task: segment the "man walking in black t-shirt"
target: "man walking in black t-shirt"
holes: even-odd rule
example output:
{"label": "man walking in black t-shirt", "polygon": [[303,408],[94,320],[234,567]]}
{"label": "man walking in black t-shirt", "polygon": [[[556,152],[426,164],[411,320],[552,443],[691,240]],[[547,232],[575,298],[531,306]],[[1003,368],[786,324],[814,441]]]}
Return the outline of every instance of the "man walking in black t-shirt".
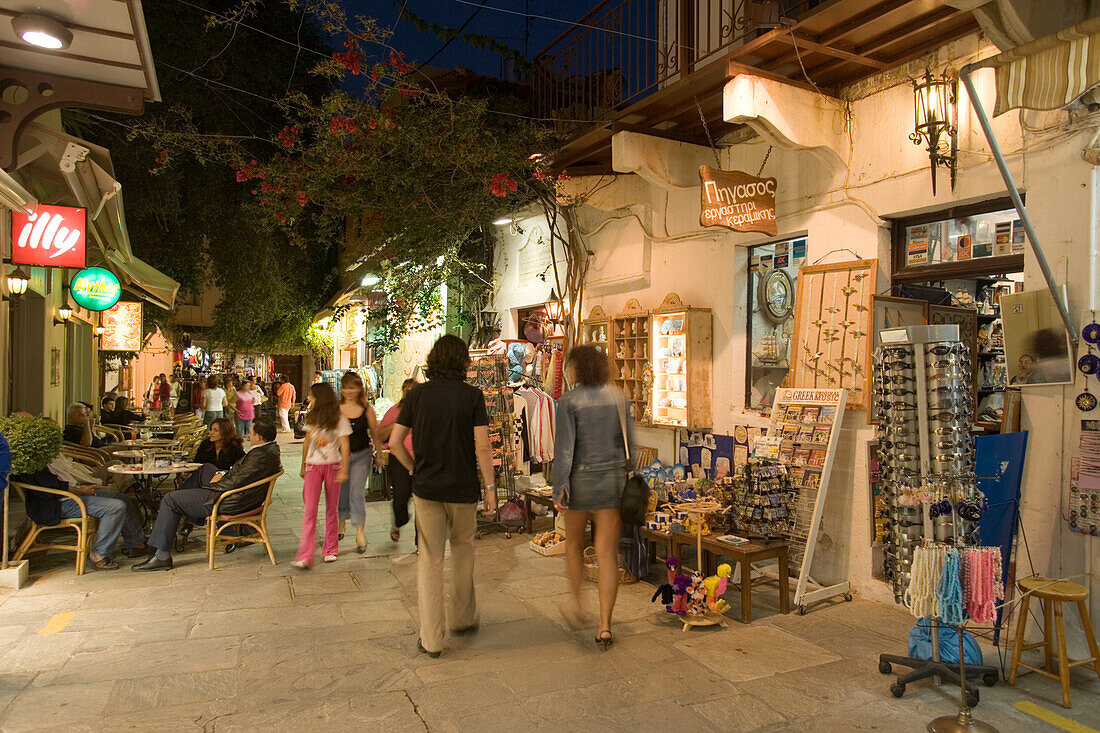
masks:
{"label": "man walking in black t-shirt", "polygon": [[[418,540],[418,600],[421,623],[418,650],[437,658],[442,651],[445,628],[442,566],[449,525],[451,549],[451,594],[449,611],[451,630],[459,633],[476,629],[478,621],[473,579],[476,506],[480,498],[479,470],[486,486],[485,509],[488,514],[496,510],[495,482],[485,400],[480,390],[464,382],[470,359],[466,344],[456,336],[446,335],[436,341],[426,360],[427,383],[416,386],[406,396],[390,437],[391,455],[410,471]],[[402,442],[411,428],[415,462]]]}

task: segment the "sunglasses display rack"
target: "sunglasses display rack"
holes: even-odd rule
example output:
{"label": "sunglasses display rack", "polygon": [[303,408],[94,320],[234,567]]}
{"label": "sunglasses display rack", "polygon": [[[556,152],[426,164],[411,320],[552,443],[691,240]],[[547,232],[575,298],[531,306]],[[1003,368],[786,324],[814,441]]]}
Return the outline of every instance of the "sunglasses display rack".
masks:
{"label": "sunglasses display rack", "polygon": [[788,500],[790,516],[786,517],[790,573],[797,574],[794,601],[802,615],[812,603],[839,596],[851,601],[850,587],[847,581],[827,586],[819,584],[811,575],[813,556],[818,544],[831,471],[848,397],[847,389],[780,388],[776,392],[767,438],[780,440],[777,461],[787,467],[792,493]]}
{"label": "sunglasses display rack", "polygon": [[977,544],[976,529],[983,507],[974,472],[974,444],[971,430],[973,399],[969,382],[971,364],[967,346],[957,341],[957,326],[922,326],[883,331],[883,346],[875,353],[873,378],[874,414],[877,418],[882,489],[888,510],[884,558],[886,578],[891,582],[897,602],[902,601],[910,581],[914,549],[927,539],[963,547]]}
{"label": "sunglasses display rack", "polygon": [[[961,549],[978,545],[977,529],[984,505],[974,470],[974,444],[971,430],[973,403],[970,379],[973,370],[968,347],[959,341],[958,325],[932,325],[883,330],[880,334],[882,344],[873,359],[873,416],[878,419],[880,486],[888,513],[884,537],[884,570],[897,602],[909,605],[908,594],[914,575],[922,570],[914,561],[918,548],[932,546]],[[931,625],[933,659],[925,660],[889,654],[880,655],[879,672],[890,674],[893,663],[913,669],[898,677],[890,692],[901,698],[907,683],[930,677],[959,680],[957,672],[939,660],[939,619],[933,614]],[[976,666],[971,673],[996,680],[996,668]],[[969,684],[963,688],[968,701],[977,704],[977,692]]]}

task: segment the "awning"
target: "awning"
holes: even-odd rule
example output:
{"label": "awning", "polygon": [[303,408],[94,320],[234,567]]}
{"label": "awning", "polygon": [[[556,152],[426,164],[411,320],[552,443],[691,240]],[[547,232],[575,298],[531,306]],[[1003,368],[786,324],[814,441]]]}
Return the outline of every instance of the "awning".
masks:
{"label": "awning", "polygon": [[126,289],[138,296],[166,310],[172,310],[179,287],[179,283],[132,254],[127,260],[116,250],[110,250],[106,256],[108,268],[118,276]]}
{"label": "awning", "polygon": [[48,201],[53,203],[70,202],[87,210],[88,231],[99,250],[89,248],[88,264],[95,264],[98,257],[105,266],[114,272],[129,291],[159,307],[172,310],[179,283],[133,255],[126,223],[122,187],[115,179],[109,151],[105,148],[33,122],[25,130],[15,170],[23,179],[34,183],[36,189],[50,191]]}
{"label": "awning", "polygon": [[1079,24],[981,61],[974,67],[990,67],[995,69],[997,95],[994,116],[1019,107],[1034,110],[1055,110],[1069,105],[1093,87],[1100,85],[1100,17],[1095,17]]}
{"label": "awning", "polygon": [[15,211],[19,211],[26,214],[33,214],[37,206],[37,201],[18,181],[5,171],[0,168],[0,204]]}

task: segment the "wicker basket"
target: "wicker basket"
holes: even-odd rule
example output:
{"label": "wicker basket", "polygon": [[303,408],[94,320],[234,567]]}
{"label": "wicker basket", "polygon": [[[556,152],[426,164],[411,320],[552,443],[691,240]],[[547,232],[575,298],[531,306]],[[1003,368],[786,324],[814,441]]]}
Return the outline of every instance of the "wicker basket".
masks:
{"label": "wicker basket", "polygon": [[[591,582],[598,582],[598,569],[595,548],[590,546],[585,548],[583,558],[583,570],[585,579]],[[622,559],[620,555],[619,562],[619,585],[635,584],[638,580],[628,573],[622,565]]]}

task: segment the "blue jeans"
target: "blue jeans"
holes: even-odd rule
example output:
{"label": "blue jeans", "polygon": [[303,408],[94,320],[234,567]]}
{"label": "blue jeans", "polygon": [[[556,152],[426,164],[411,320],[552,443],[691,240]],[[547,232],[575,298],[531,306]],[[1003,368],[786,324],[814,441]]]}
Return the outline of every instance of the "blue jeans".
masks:
{"label": "blue jeans", "polygon": [[366,506],[365,497],[365,488],[373,463],[373,451],[369,448],[351,454],[349,458],[348,480],[341,483],[339,496],[338,513],[341,520],[350,519],[354,527],[361,527],[365,525]]}
{"label": "blue jeans", "polygon": [[223,410],[214,411],[208,410],[204,412],[203,418],[205,426],[209,428],[215,420],[223,417]]}
{"label": "blue jeans", "polygon": [[[99,518],[98,527],[92,549],[99,557],[108,558],[113,554],[114,546],[118,536],[122,534],[125,547],[131,548],[144,543],[146,539],[135,509],[129,496],[119,493],[96,488],[96,496],[81,497],[88,515]],[[67,518],[79,518],[81,514],[78,504],[73,499],[65,498],[61,502],[62,515]]]}
{"label": "blue jeans", "polygon": [[253,421],[254,420],[245,420],[235,417],[234,418],[235,426],[238,434],[244,437],[245,440],[249,440],[249,435]]}

